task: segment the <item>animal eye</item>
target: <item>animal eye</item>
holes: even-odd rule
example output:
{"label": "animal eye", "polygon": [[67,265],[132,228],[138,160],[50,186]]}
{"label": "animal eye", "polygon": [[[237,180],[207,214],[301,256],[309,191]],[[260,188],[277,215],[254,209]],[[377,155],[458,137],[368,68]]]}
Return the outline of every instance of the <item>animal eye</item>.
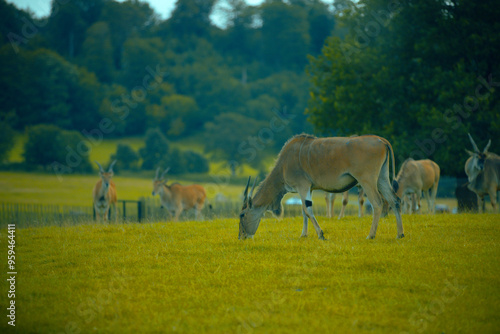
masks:
{"label": "animal eye", "polygon": [[240,216],[240,218],[243,218],[245,214],[246,213],[241,213]]}

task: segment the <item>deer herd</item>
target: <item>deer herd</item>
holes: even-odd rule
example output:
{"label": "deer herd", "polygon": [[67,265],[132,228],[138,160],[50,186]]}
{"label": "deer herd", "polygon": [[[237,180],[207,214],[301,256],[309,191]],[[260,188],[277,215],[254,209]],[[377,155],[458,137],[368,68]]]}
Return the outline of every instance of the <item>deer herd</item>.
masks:
{"label": "deer herd", "polygon": [[[427,201],[429,213],[434,213],[435,203],[440,175],[440,168],[434,161],[406,159],[396,176],[394,154],[391,144],[384,138],[372,135],[320,138],[304,134],[294,136],[285,143],[272,170],[260,184],[253,196],[256,184],[256,178],[249,193],[250,179],[249,177],[244,193],[243,205],[239,217],[239,239],[252,238],[256,232],[262,217],[266,211],[270,211],[276,216],[281,217],[283,212],[282,200],[284,195],[289,192],[298,193],[302,203],[303,225],[301,237],[308,236],[308,221],[312,223],[318,238],[324,239],[324,233],[312,211],[312,191],[317,190],[324,190],[328,217],[333,217],[333,206],[336,193],[343,193],[342,207],[338,219],[344,217],[348,199],[348,189],[358,186],[359,217],[363,216],[364,195],[367,197],[373,209],[372,224],[367,239],[375,238],[380,217],[392,209],[396,218],[397,238],[404,238],[404,233],[401,215],[402,211],[410,214],[420,212],[420,202],[422,193]],[[492,207],[495,211],[497,202],[496,195],[500,188],[500,156],[488,151],[491,144],[491,139],[481,152],[469,133],[473,151],[466,150],[470,156],[465,165],[465,172],[468,178],[468,188],[477,195],[479,211],[484,212],[484,196],[489,195]],[[165,177],[169,168],[160,173],[162,169],[158,168],[154,177],[152,196],[159,195],[162,206],[172,214],[174,221],[177,221],[182,212],[194,209],[196,219],[200,219],[202,210],[207,202],[205,189],[197,184],[185,186],[178,183],[167,184]],[[95,185],[93,191],[93,200],[96,218],[108,221],[111,208],[113,219],[117,219],[116,205],[117,201],[116,187],[112,179],[115,160],[110,165],[107,172],[98,162],[100,179]]]}

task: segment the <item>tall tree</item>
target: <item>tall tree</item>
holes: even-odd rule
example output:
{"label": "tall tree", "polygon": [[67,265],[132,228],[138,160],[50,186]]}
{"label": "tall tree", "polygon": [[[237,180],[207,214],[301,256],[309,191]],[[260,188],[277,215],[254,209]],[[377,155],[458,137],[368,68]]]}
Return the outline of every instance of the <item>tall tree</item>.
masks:
{"label": "tall tree", "polygon": [[283,69],[302,69],[307,61],[306,56],[309,50],[310,44],[308,14],[300,6],[288,4],[281,1],[271,1],[261,5],[262,29],[262,37],[264,57],[268,64]]}
{"label": "tall tree", "polygon": [[171,28],[178,36],[192,35],[205,37],[209,35],[211,25],[210,16],[215,0],[177,0],[176,5],[169,20]]}
{"label": "tall tree", "polygon": [[[475,137],[484,140],[491,138],[495,147],[500,134],[500,124],[497,116],[500,110],[500,98],[493,90],[495,78],[499,76],[499,60],[490,56],[500,51],[500,38],[490,35],[491,27],[500,26],[494,17],[500,15],[500,8],[491,1],[478,2],[467,0],[458,2],[452,1],[413,2],[389,6],[384,0],[368,0],[355,7],[346,7],[339,18],[349,31],[345,38],[331,37],[321,55],[311,61],[309,72],[312,84],[311,97],[308,110],[311,121],[320,133],[348,135],[355,133],[377,133],[389,139],[393,144],[398,162],[402,163],[407,157],[420,158],[431,158],[441,165],[443,174],[454,175],[463,175],[463,163],[467,157],[464,148],[469,146],[467,133],[471,132]],[[480,17],[479,12],[489,13]]]}
{"label": "tall tree", "polygon": [[114,66],[113,61],[113,51],[111,43],[111,37],[108,25],[106,22],[100,21],[95,23],[87,29],[86,36],[83,46],[83,64],[91,71],[95,73],[101,82],[110,83],[113,79]]}
{"label": "tall tree", "polygon": [[109,1],[105,2],[100,19],[101,21],[105,21],[109,26],[111,36],[111,40],[113,48],[113,58],[116,70],[122,70],[122,55],[124,51],[123,47],[125,42],[129,38],[143,36],[150,28],[156,24],[157,20],[157,16],[147,2],[140,2],[136,0],[128,0],[123,2]]}

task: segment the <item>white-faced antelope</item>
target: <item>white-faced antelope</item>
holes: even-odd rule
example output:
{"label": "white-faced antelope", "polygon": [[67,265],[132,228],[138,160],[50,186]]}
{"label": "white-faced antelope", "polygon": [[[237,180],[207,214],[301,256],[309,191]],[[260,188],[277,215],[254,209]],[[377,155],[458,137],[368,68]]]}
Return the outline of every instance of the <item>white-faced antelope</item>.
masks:
{"label": "white-faced antelope", "polygon": [[[333,211],[336,194],[327,192],[325,195],[326,207],[326,215],[329,219],[333,217]],[[364,193],[363,189],[358,184],[358,202],[359,206],[358,211],[358,216],[363,217]],[[342,207],[338,217],[339,220],[345,216],[345,210],[348,203],[348,190],[342,194]]]}
{"label": "white-faced antelope", "polygon": [[174,221],[177,221],[181,213],[188,210],[193,209],[195,210],[195,216],[197,220],[201,217],[201,210],[203,209],[206,199],[205,189],[201,185],[196,185],[183,186],[178,183],[174,183],[170,185],[166,185],[168,180],[164,179],[170,168],[168,168],[159,176],[160,168],[158,168],[153,183],[153,189],[152,194],[154,197],[157,193],[160,197],[162,206],[168,210],[174,217]]}
{"label": "white-faced antelope", "polygon": [[436,163],[428,159],[422,160],[415,160],[410,158],[404,161],[396,178],[398,185],[397,195],[407,201],[408,197],[410,209],[409,208],[409,213],[417,211],[420,206],[421,193],[423,192],[428,204],[430,214],[435,212],[435,202],[440,176],[440,168]]}
{"label": "white-faced antelope", "polygon": [[470,156],[465,165],[465,171],[468,177],[468,188],[477,194],[479,211],[481,214],[483,211],[484,197],[489,194],[492,207],[496,211],[497,193],[500,189],[500,156],[494,153],[488,152],[488,150],[491,144],[491,138],[482,153],[478,148],[469,133],[469,138],[474,149],[473,152],[466,150]]}
{"label": "white-faced antelope", "polygon": [[400,200],[396,195],[391,184],[389,174],[390,159],[392,158],[393,179],[394,177],[394,154],[391,145],[386,139],[371,135],[355,137],[341,137],[319,138],[308,135],[297,135],[287,141],[279,154],[275,165],[273,169],[259,187],[256,193],[252,198],[254,188],[248,193],[250,178],[245,190],[245,196],[239,222],[239,240],[253,237],[266,210],[272,210],[276,215],[282,212],[281,200],[286,192],[298,192],[302,200],[303,218],[302,238],[307,236],[308,218],[312,222],[319,238],[324,239],[323,231],[319,225],[313,213],[312,206],[312,191],[316,189],[338,193],[344,192],[360,183],[373,207],[373,219],[368,238],[374,239],[382,211],[383,200],[387,201],[395,212],[397,224],[397,238],[404,237],[402,221],[400,211]]}
{"label": "white-faced antelope", "polygon": [[99,173],[101,178],[95,185],[93,191],[93,201],[96,217],[98,221],[102,215],[104,221],[108,221],[108,214],[111,206],[113,209],[113,218],[116,222],[117,218],[117,213],[116,208],[117,196],[115,184],[112,180],[113,174],[113,167],[117,160],[114,160],[111,164],[107,172],[105,172],[101,165],[96,161],[99,168]]}

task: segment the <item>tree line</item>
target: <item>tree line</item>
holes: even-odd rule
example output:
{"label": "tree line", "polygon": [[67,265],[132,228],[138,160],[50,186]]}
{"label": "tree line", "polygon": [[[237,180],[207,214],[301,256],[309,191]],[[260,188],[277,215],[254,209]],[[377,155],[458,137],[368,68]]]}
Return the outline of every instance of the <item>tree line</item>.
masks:
{"label": "tree line", "polygon": [[[393,143],[398,165],[408,158],[429,158],[439,163],[445,175],[463,175],[463,162],[468,158],[463,148],[469,148],[467,132],[481,145],[492,139],[492,152],[497,147],[500,130],[499,77],[500,26],[498,1],[448,0],[429,1],[335,0],[331,8],[320,0],[268,0],[257,6],[249,6],[244,0],[178,0],[170,18],[163,20],[145,3],[134,0],[119,2],[108,0],[53,0],[51,14],[41,20],[0,0],[0,111],[1,160],[9,148],[12,131],[23,131],[39,124],[52,124],[65,131],[76,131],[85,136],[99,132],[105,137],[146,136],[148,129],[158,129],[169,141],[193,136],[203,142],[208,156],[229,161],[232,168],[246,162],[262,170],[262,151],[276,152],[291,135],[303,132],[315,132],[320,135],[379,134]],[[216,26],[210,18],[215,10],[224,20],[224,27]]]}
{"label": "tree line", "polygon": [[[273,110],[285,107],[296,116],[283,130],[274,134],[269,146],[275,150],[293,133],[312,130],[303,113],[308,99],[308,80],[303,70],[309,53],[318,54],[326,37],[333,31],[335,20],[327,5],[320,1],[268,1],[258,6],[250,6],[241,0],[218,1],[178,0],[170,18],[163,20],[147,3],[134,0],[119,2],[111,0],[53,0],[50,16],[41,19],[0,0],[0,87],[0,105],[3,123],[17,131],[23,131],[33,125],[50,124],[67,131],[77,131],[83,134],[98,130],[105,121],[111,130],[104,137],[139,136],[156,127],[169,139],[174,140],[200,134],[210,151],[219,141],[217,155],[224,159],[244,162],[244,156],[238,152],[238,145],[246,136],[257,135],[261,125],[274,117]],[[228,120],[227,127],[236,119],[243,131],[238,131],[239,137],[223,141],[218,133],[213,133],[213,125]],[[209,17],[217,4],[219,15],[225,19],[225,28],[217,27]]]}

